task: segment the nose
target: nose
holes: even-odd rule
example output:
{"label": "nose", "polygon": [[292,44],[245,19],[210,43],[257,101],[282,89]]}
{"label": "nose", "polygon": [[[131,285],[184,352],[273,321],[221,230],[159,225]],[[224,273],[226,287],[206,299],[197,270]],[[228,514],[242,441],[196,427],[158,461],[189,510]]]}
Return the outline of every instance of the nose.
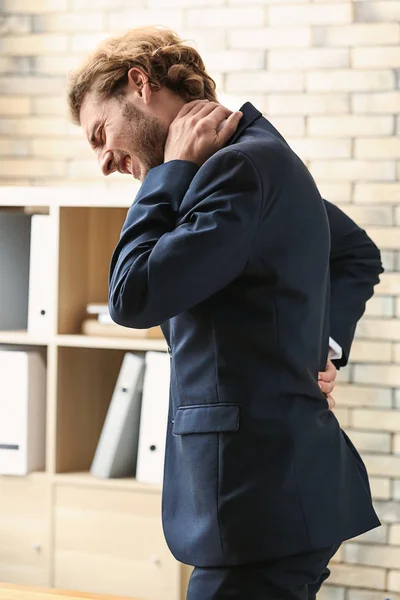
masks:
{"label": "nose", "polygon": [[107,176],[116,171],[116,167],[114,163],[114,157],[112,152],[111,151],[108,151],[102,156],[99,157],[100,167],[103,173],[103,175]]}

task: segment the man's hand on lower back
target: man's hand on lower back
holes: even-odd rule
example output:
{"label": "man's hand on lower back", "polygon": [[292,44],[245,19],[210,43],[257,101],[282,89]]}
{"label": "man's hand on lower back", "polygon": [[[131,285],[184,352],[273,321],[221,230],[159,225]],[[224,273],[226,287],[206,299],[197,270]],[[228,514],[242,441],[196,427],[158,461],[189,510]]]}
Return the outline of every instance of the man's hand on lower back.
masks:
{"label": "man's hand on lower back", "polygon": [[242,116],[242,112],[234,112],[215,102],[210,102],[206,100],[197,100],[184,105],[170,126],[164,154],[165,162],[173,160],[187,160],[200,166],[217,151],[221,149],[235,132]]}
{"label": "man's hand on lower back", "polygon": [[327,398],[328,403],[330,409],[333,409],[335,405],[335,401],[331,394],[334,388],[336,378],[337,374],[337,370],[332,361],[328,359],[325,371],[319,373],[318,379],[318,383],[322,392],[324,393]]}

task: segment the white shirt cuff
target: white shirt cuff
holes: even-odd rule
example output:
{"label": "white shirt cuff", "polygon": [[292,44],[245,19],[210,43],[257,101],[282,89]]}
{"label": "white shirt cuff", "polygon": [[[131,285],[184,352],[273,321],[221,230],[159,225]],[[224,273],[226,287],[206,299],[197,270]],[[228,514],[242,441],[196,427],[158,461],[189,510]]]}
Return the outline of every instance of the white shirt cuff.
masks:
{"label": "white shirt cuff", "polygon": [[329,337],[329,352],[328,356],[330,360],[338,359],[342,358],[343,354],[343,351],[341,347],[333,338]]}

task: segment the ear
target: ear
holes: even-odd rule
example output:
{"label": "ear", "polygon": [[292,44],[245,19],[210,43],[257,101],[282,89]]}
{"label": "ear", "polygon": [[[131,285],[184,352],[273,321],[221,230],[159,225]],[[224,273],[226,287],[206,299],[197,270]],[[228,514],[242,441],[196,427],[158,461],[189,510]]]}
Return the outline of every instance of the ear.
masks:
{"label": "ear", "polygon": [[138,95],[145,104],[149,104],[151,96],[151,87],[148,81],[148,77],[145,72],[141,69],[137,67],[132,67],[128,72],[128,91],[132,92]]}

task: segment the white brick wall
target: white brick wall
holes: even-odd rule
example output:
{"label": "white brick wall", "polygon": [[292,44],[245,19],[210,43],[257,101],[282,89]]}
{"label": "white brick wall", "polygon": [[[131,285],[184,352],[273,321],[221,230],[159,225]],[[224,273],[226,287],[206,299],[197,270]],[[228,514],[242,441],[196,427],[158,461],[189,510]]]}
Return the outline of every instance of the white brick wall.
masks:
{"label": "white brick wall", "polygon": [[0,185],[94,185],[112,187],[131,184],[123,177],[101,178],[94,156],[78,128],[67,124],[64,94],[66,72],[103,38],[133,25],[160,24],[171,26],[200,49],[221,93],[227,94],[235,108],[250,99],[282,131],[295,151],[308,164],[324,197],[336,203],[363,227],[380,246],[387,271],[358,328],[349,367],[340,372],[335,393],[336,416],[362,454],[370,474],[372,496],[384,526],[345,544],[333,563],[332,577],[319,596],[319,600],[400,600],[400,180],[400,117],[400,0],[160,0],[2,0],[0,80]]}

